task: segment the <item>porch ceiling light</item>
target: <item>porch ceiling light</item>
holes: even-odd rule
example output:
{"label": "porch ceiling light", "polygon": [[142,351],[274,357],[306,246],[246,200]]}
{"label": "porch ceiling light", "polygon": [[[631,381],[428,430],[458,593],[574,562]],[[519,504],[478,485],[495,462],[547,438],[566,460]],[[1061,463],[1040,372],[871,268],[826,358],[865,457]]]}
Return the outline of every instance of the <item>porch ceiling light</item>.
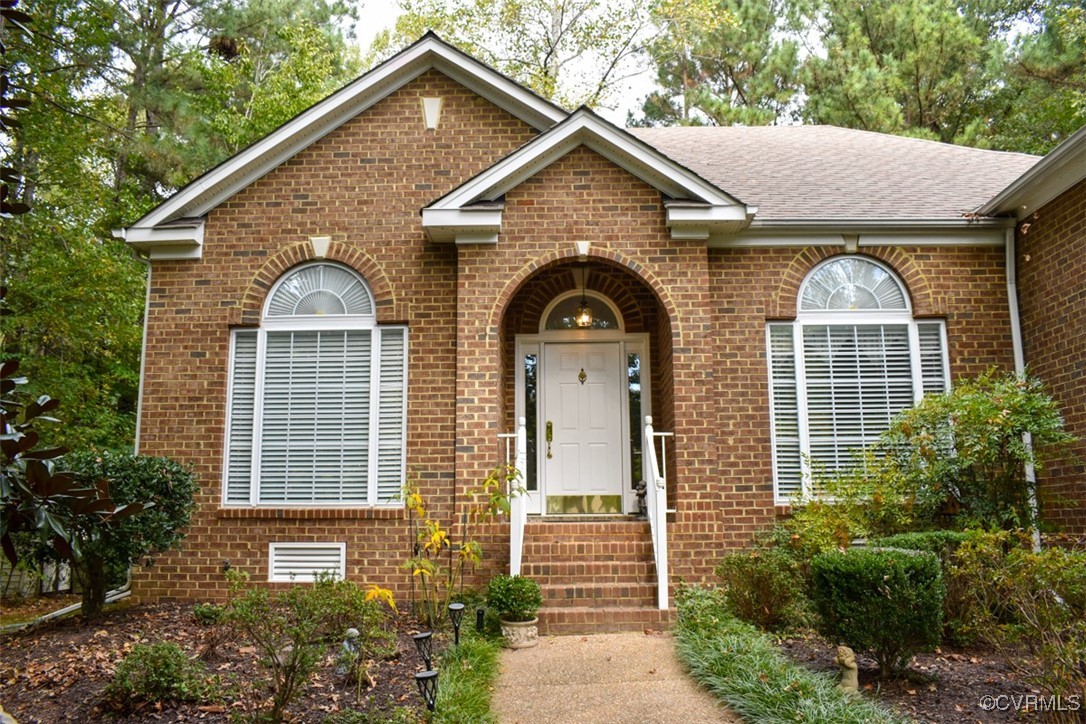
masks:
{"label": "porch ceiling light", "polygon": [[431,712],[435,710],[438,672],[432,670],[427,671],[415,674],[415,679],[421,695],[426,703],[427,709]]}
{"label": "porch ceiling light", "polygon": [[575,323],[578,328],[590,328],[593,323],[593,315],[591,307],[587,303],[585,287],[587,270],[586,265],[581,265],[581,283],[582,291],[580,303],[575,314]]}

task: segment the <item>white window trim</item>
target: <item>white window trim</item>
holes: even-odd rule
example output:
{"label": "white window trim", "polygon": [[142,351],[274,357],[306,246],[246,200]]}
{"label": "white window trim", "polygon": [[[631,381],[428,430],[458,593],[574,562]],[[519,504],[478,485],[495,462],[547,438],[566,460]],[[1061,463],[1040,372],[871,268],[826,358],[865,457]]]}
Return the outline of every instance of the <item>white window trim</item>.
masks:
{"label": "white window trim", "polygon": [[917,319],[913,317],[910,298],[898,275],[890,268],[876,260],[865,257],[864,261],[880,267],[889,274],[902,290],[906,310],[803,310],[801,304],[807,284],[820,268],[841,258],[834,257],[816,266],[805,278],[797,295],[797,318],[791,322],[780,321],[768,323],[766,327],[766,352],[770,413],[770,435],[774,501],[778,505],[786,505],[792,502],[791,494],[781,494],[777,453],[777,420],[775,412],[771,327],[790,324],[792,328],[792,350],[796,381],[796,399],[800,461],[800,497],[805,500],[813,498],[810,452],[809,410],[807,395],[806,361],[804,353],[804,328],[811,326],[861,326],[865,325],[886,326],[905,326],[907,330],[914,405],[919,403],[925,394],[918,324],[938,324],[940,331],[944,390],[950,387],[949,354],[945,321],[938,319]]}
{"label": "white window trim", "polygon": [[[375,313],[347,315],[278,317],[268,317],[268,309],[277,290],[299,267],[283,275],[266,297],[260,328],[235,329],[231,333],[227,373],[227,419],[224,437],[220,504],[226,508],[319,508],[323,509],[366,508],[393,508],[403,505],[399,500],[378,501],[378,484],[380,403],[381,339],[385,331],[403,330],[404,340],[403,383],[401,407],[404,411],[400,427],[401,439],[407,441],[407,396],[410,353],[408,327],[404,325],[378,325]],[[370,331],[369,437],[367,441],[367,500],[362,502],[308,501],[278,501],[260,502],[260,457],[262,449],[263,417],[267,338],[270,331],[278,332],[337,331]],[[238,332],[255,332],[257,341],[254,391],[252,444],[249,501],[229,501],[230,444],[232,425],[235,357]],[[401,449],[400,460],[401,480],[406,476],[406,444]],[[369,286],[360,278],[369,297],[371,310],[376,308]],[[324,265],[340,266],[326,262],[317,262]]]}

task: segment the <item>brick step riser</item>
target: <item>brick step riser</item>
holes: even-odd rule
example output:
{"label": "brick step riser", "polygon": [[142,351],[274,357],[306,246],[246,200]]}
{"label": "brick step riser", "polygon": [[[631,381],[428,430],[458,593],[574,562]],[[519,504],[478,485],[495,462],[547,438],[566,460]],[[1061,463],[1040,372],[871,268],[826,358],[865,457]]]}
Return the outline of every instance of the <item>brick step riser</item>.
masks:
{"label": "brick step riser", "polygon": [[647,568],[630,571],[618,571],[612,570],[587,573],[582,571],[574,572],[565,572],[545,569],[541,570],[526,566],[522,569],[523,575],[533,578],[542,585],[564,585],[607,584],[622,583],[627,585],[632,584],[654,584],[656,580],[655,573]]}
{"label": "brick step riser", "polygon": [[611,608],[555,608],[539,611],[539,633],[546,635],[568,635],[619,632],[623,631],[666,630],[670,628],[670,611],[659,611],[654,607],[615,607]]}
{"label": "brick step riser", "polygon": [[542,586],[543,591],[544,607],[600,607],[627,606],[642,607],[649,606],[655,601],[656,591],[655,584],[640,583],[636,584],[613,583],[594,585],[563,585],[555,584]]}
{"label": "brick step riser", "polygon": [[610,543],[588,544],[578,542],[570,543],[547,541],[526,541],[523,548],[525,558],[532,556],[555,558],[559,556],[571,557],[575,556],[582,559],[598,560],[605,555],[612,559],[645,560],[652,560],[652,548],[651,543],[621,544]]}

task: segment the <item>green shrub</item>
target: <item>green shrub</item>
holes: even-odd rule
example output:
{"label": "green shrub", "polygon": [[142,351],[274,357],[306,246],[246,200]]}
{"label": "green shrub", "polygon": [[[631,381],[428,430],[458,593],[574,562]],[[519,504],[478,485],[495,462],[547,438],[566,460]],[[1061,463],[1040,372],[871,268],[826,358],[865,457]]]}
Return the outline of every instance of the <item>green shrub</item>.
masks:
{"label": "green shrub", "polygon": [[725,599],[729,611],[740,619],[754,624],[764,630],[775,631],[802,621],[806,600],[803,589],[803,575],[795,558],[780,548],[763,548],[750,551],[733,553],[725,556],[714,570],[723,583]]}
{"label": "green shrub", "polygon": [[896,548],[931,552],[937,555],[942,563],[968,538],[968,534],[960,531],[939,530],[932,531],[901,533],[870,541],[871,545],[881,547]]}
{"label": "green shrub", "polygon": [[195,603],[193,610],[193,614],[197,623],[203,626],[209,626],[219,624],[223,622],[225,615],[225,608],[220,605],[211,603],[207,604],[199,603]]}
{"label": "green shrub", "polygon": [[865,724],[875,722],[899,722],[898,718],[881,707],[859,698],[852,698],[839,689],[835,680],[825,674],[809,670],[789,660],[770,637],[757,631],[754,627],[733,617],[728,611],[722,592],[698,588],[680,588],[676,594],[678,617],[675,634],[679,657],[697,680],[745,720],[760,722],[833,722],[843,724]]}
{"label": "green shrub", "polygon": [[271,671],[272,708],[267,717],[280,722],[288,705],[305,687],[319,660],[333,642],[340,642],[346,633],[345,621],[359,630],[360,660],[368,652],[380,650],[394,634],[385,631],[383,614],[377,601],[366,601],[366,595],[352,582],[339,581],[328,575],[318,576],[312,585],[296,585],[275,595],[263,587],[248,588],[248,575],[231,569],[228,573],[233,597],[228,607],[226,618],[240,633],[248,637],[262,654],[262,663]]}
{"label": "green shrub", "polygon": [[1031,546],[1028,534],[1002,531],[971,530],[966,532],[965,538],[953,554],[948,557],[944,569],[944,580],[947,590],[945,609],[945,627],[949,640],[960,645],[971,644],[979,638],[987,638],[992,641],[998,627],[1011,621],[1012,617],[1005,598],[1006,556],[1012,549]]}
{"label": "green shrub", "polygon": [[488,585],[486,595],[487,605],[504,620],[515,622],[532,620],[542,605],[542,597],[539,584],[527,577],[502,574],[493,578]]}
{"label": "green shrub", "polygon": [[853,548],[843,552],[828,552],[816,556],[811,563],[814,589],[814,602],[821,619],[820,631],[827,637],[873,656],[884,673],[902,669],[913,653],[934,648],[940,641],[945,590],[938,560],[933,553],[894,550]]}
{"label": "green shrub", "polygon": [[203,701],[213,697],[217,687],[208,682],[204,668],[199,664],[189,659],[185,653],[177,644],[165,642],[150,644],[138,644],[121,662],[105,692],[105,698],[124,709],[128,709],[141,702],[166,702]]}

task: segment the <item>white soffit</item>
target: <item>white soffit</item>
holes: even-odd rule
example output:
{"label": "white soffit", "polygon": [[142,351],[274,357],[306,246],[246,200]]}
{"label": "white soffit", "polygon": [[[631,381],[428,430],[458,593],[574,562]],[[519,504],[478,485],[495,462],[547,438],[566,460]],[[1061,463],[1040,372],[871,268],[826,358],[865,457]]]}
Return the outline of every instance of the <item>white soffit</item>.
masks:
{"label": "white soffit", "polygon": [[1076,184],[1086,179],[1086,126],[1083,126],[992,199],[978,209],[977,213],[986,216],[992,216],[1013,213],[1017,219],[1022,219],[1031,214]]}
{"label": "white soffit", "polygon": [[378,102],[430,69],[437,69],[540,131],[545,130],[567,117],[567,112],[450,45],[431,32],[415,43],[327,98],[298,115],[265,137],[190,183],[135,223],[129,230],[146,229],[178,218],[201,216],[344,123]]}
{"label": "white soffit", "polygon": [[993,219],[962,218],[956,219],[905,220],[901,219],[845,219],[814,221],[801,219],[755,222],[739,233],[711,234],[708,243],[711,248],[843,246],[853,238],[858,247],[894,246],[965,246],[1002,247],[1005,241],[1005,230],[1014,224],[1009,219]]}
{"label": "white soffit", "polygon": [[755,210],[633,136],[582,107],[568,118],[423,209],[423,225],[433,241],[448,241],[458,238],[458,231],[478,225],[480,210],[472,205],[485,205],[491,221],[488,230],[500,232],[500,207],[494,220],[493,213],[502,196],[578,147],[585,146],[677,201],[667,202],[668,225],[675,231],[684,230],[676,238],[707,238],[711,229],[736,231],[746,225]]}

